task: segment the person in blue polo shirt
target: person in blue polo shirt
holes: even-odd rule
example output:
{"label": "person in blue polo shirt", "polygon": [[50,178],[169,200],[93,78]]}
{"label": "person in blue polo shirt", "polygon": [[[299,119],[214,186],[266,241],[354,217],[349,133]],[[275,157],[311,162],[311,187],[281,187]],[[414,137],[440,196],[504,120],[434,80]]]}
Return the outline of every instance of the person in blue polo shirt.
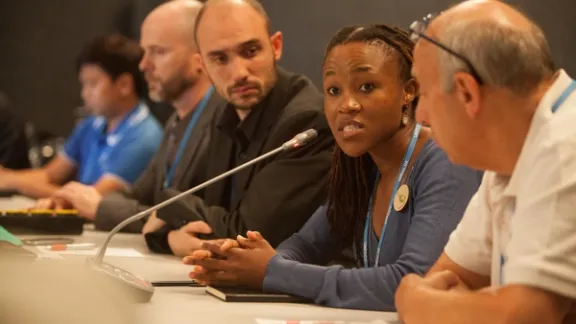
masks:
{"label": "person in blue polo shirt", "polygon": [[86,118],[78,124],[64,146],[62,152],[45,166],[39,169],[31,169],[18,171],[0,168],[0,190],[13,190],[34,198],[48,198],[38,203],[38,207],[51,208],[59,206],[55,193],[71,180],[94,187],[97,191],[103,194],[125,187],[134,182],[147,166],[159,146],[162,136],[162,127],[152,115],[142,99],[146,96],[146,83],[137,66],[143,54],[137,42],[119,35],[109,35],[93,39],[82,51],[77,58],[77,68],[82,90],[81,95],[85,105],[90,108],[93,115]]}

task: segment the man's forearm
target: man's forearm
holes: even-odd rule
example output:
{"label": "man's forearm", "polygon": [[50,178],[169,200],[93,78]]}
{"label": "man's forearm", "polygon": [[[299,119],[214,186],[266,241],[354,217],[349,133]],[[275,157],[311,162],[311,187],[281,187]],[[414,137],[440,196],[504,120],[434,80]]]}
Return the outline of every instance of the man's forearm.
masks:
{"label": "man's forearm", "polygon": [[[138,200],[131,198],[122,191],[118,191],[109,194],[103,197],[97,207],[94,222],[97,230],[109,231],[121,222],[129,217],[149,208],[149,206],[140,205]],[[125,232],[141,233],[145,219],[126,226],[122,231]]]}
{"label": "man's forearm", "polygon": [[423,324],[432,323],[455,324],[465,323],[474,324],[506,324],[511,323],[536,324],[561,323],[562,318],[561,311],[549,311],[556,307],[552,305],[546,305],[537,298],[531,298],[526,292],[521,295],[516,292],[512,293],[502,290],[492,292],[485,290],[478,292],[444,291],[422,288],[414,291],[411,298],[399,311],[405,324]]}
{"label": "man's forearm", "polygon": [[434,273],[440,272],[446,270],[448,270],[456,274],[465,285],[471,290],[478,290],[490,286],[491,281],[489,276],[483,275],[466,269],[458,264],[454,261],[444,252],[439,258],[426,275],[427,278]]}
{"label": "man's forearm", "polygon": [[[424,288],[414,291],[411,299],[406,301],[408,304],[400,309],[402,318],[406,324],[423,324],[432,323],[455,324],[466,323],[473,324],[477,323],[480,324],[489,323],[493,324],[506,323],[506,321],[502,320],[505,316],[502,305],[498,305],[491,296],[482,296],[478,293],[470,292],[444,291],[434,290]],[[401,311],[405,308],[406,310],[405,314]]]}
{"label": "man's forearm", "polygon": [[61,187],[52,183],[51,183],[49,178],[45,171],[40,169],[41,170],[31,170],[15,171],[11,176],[12,178],[10,184],[13,189],[26,196],[33,198],[42,198],[49,197]]}

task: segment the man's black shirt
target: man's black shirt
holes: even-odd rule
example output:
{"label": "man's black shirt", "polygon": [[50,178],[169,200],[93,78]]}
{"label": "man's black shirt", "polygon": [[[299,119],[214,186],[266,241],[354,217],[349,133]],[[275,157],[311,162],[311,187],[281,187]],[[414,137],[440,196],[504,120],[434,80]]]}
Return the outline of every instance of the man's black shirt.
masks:
{"label": "man's black shirt", "polygon": [[[274,247],[301,228],[313,213],[326,200],[328,176],[331,164],[334,141],[323,112],[323,97],[309,79],[301,75],[289,73],[279,68],[277,84],[263,100],[253,108],[244,120],[240,120],[233,106],[228,104],[222,109],[213,126],[210,145],[207,154],[207,180],[277,148],[303,131],[314,128],[319,136],[304,147],[285,152],[240,171],[228,179],[215,183],[203,190],[203,198],[192,195],[157,211],[157,216],[168,223],[161,231],[146,234],[146,240],[152,251],[170,253],[167,241],[167,233],[193,221],[205,221],[213,229],[213,234],[206,238],[234,238],[238,235],[245,235],[247,230],[259,231]],[[178,191],[167,188],[165,198],[173,197]]]}

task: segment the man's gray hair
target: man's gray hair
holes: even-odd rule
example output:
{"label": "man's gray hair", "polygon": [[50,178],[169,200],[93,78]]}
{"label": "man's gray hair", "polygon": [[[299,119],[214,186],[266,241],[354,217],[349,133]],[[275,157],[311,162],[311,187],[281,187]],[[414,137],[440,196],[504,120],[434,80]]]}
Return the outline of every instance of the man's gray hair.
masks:
{"label": "man's gray hair", "polygon": [[[542,81],[554,74],[555,70],[550,48],[542,30],[534,24],[528,30],[496,22],[492,20],[473,20],[462,19],[445,25],[439,36],[441,42],[457,53],[467,58],[471,63],[484,83],[489,86],[505,88],[519,94],[524,94],[532,90]],[[444,78],[446,90],[451,91],[454,85],[453,75],[457,72],[465,71],[470,72],[465,63],[459,58],[443,50],[438,49],[441,74]]]}

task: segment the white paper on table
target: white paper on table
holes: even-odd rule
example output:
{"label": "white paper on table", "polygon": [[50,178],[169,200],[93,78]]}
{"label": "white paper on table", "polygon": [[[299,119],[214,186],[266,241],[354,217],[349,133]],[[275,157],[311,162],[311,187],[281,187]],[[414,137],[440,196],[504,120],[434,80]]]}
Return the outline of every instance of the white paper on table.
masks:
{"label": "white paper on table", "polygon": [[36,261],[45,260],[65,260],[64,257],[55,253],[39,253],[41,254],[37,254]]}
{"label": "white paper on table", "polygon": [[394,324],[394,323],[382,320],[378,320],[370,322],[356,322],[334,321],[312,320],[289,320],[267,319],[257,318],[256,321],[257,324]]}
{"label": "white paper on table", "polygon": [[[132,248],[115,248],[111,247],[106,249],[106,256],[121,257],[144,257],[144,255],[136,250]],[[55,253],[61,255],[70,255],[91,256],[95,256],[98,251],[98,248],[87,250],[74,250],[56,251],[52,251],[47,248],[49,247],[38,247],[42,253]]]}

